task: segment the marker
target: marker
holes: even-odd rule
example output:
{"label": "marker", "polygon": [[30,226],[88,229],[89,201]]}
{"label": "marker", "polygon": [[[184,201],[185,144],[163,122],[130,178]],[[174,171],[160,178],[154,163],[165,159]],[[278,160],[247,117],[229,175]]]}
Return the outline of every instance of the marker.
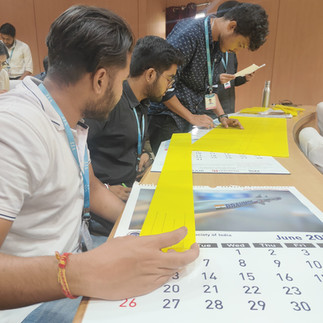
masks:
{"label": "marker", "polygon": [[122,186],[127,188],[126,184],[124,183],[121,184]]}

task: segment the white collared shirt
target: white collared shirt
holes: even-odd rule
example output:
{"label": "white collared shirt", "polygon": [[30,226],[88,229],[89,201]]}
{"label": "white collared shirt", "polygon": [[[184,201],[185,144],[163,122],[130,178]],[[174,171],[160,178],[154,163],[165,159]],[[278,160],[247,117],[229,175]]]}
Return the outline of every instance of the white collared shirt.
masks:
{"label": "white collared shirt", "polygon": [[10,87],[9,81],[9,77],[7,72],[5,71],[7,70],[2,69],[0,72],[0,91],[4,90],[8,91]]}
{"label": "white collared shirt", "polygon": [[19,40],[15,39],[13,46],[11,48],[7,48],[8,50],[9,56],[8,60],[9,66],[7,69],[10,78],[14,78],[19,77],[26,71],[33,73],[33,64],[31,52],[29,46],[25,43]]}
{"label": "white collared shirt", "polygon": [[[0,160],[0,218],[14,222],[1,248],[0,252],[26,257],[31,256],[54,255],[56,250],[60,252],[77,252],[79,249],[81,221],[84,199],[84,194],[82,174],[69,146],[68,140],[60,117],[45,96],[38,87],[39,80],[27,76],[16,88],[0,96],[0,116],[1,132],[0,149],[2,156]],[[74,136],[82,138],[75,139],[79,143],[86,142],[87,129],[77,126]]]}

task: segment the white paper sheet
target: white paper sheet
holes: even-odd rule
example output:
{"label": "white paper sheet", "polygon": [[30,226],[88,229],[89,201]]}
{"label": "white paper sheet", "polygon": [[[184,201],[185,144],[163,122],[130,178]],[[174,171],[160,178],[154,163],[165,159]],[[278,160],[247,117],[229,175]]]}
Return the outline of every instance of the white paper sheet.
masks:
{"label": "white paper sheet", "polygon": [[257,64],[253,64],[248,67],[238,72],[233,76],[237,77],[240,76],[244,76],[252,73],[265,66],[265,64],[264,64],[260,66],[256,65]]}
{"label": "white paper sheet", "polygon": [[[277,160],[269,156],[260,156],[250,155],[234,154],[194,151],[192,153],[192,167],[193,173],[233,173],[264,174],[290,174]],[[151,169],[152,172],[161,172],[167,153],[169,141],[164,141],[160,146]]]}

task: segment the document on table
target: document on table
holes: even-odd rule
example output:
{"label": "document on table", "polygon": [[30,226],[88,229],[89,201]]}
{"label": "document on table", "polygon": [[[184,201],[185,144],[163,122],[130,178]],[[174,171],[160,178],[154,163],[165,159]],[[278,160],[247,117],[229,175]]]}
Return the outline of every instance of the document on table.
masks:
{"label": "document on table", "polygon": [[[91,299],[87,306],[82,323],[100,322],[127,323],[152,322],[156,323],[175,322],[195,323],[199,321],[229,323],[287,323],[322,322],[323,312],[322,302],[323,292],[323,214],[304,196],[294,187],[193,187],[196,228],[196,240],[200,247],[200,255],[196,261],[173,275],[171,279],[156,290],[143,296],[114,301]],[[154,187],[146,185],[134,185],[117,229],[115,236],[138,235],[140,231],[154,193]]]}
{"label": "document on table", "polygon": [[256,65],[257,64],[253,64],[248,67],[240,71],[233,75],[236,77],[240,76],[244,76],[252,73],[265,66],[265,64],[264,64],[260,66]]}
{"label": "document on table", "polygon": [[[275,158],[268,156],[245,155],[241,154],[235,154],[221,153],[197,151],[192,151],[192,169],[193,173],[231,173],[264,174],[290,174],[290,172],[281,165]],[[152,172],[161,172],[164,164],[168,149],[169,141],[163,141],[160,146],[151,169]]]}

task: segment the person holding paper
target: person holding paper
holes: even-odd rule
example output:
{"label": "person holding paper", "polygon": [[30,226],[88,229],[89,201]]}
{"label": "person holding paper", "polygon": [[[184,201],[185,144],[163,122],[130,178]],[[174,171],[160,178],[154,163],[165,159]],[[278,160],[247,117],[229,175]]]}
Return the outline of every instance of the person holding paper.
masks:
{"label": "person holding paper", "polygon": [[223,110],[216,94],[216,71],[221,61],[222,52],[236,52],[243,49],[257,50],[266,40],[268,33],[268,21],[266,11],[260,6],[255,4],[243,3],[226,12],[223,17],[216,17],[212,15],[199,19],[186,19],[177,23],[172,31],[167,37],[167,41],[182,52],[185,58],[184,62],[178,70],[174,90],[167,93],[161,105],[151,105],[149,112],[150,118],[149,131],[150,141],[153,151],[156,152],[161,141],[169,139],[174,132],[189,132],[193,125],[209,128],[214,127],[213,118],[217,116],[224,127],[234,126],[243,128],[236,119],[228,119]]}
{"label": "person holding paper", "polygon": [[222,54],[221,63],[217,72],[218,94],[219,100],[222,106],[224,113],[226,114],[235,113],[235,87],[240,86],[253,79],[255,72],[244,76],[233,77],[237,70],[238,63],[237,58],[235,53],[229,53],[227,52]]}
{"label": "person holding paper", "polygon": [[175,252],[164,253],[160,249],[176,244],[185,237],[187,230],[183,227],[168,233],[146,237],[125,236],[111,239],[92,250],[87,226],[90,210],[114,222],[121,214],[124,204],[94,176],[86,143],[87,127],[83,121],[84,117],[105,119],[121,97],[123,80],[127,79],[133,43],[133,33],[125,22],[120,17],[108,10],[89,6],[76,5],[68,9],[57,18],[51,26],[46,42],[48,48],[49,68],[44,82],[28,76],[14,89],[0,96],[0,124],[1,132],[0,149],[1,153],[0,166],[0,322],[72,322],[82,296],[118,300],[145,294],[161,286],[186,265],[198,258],[199,250],[195,243],[190,250],[181,253]]}
{"label": "person holding paper", "polygon": [[[253,79],[255,73],[248,74],[244,76],[240,76],[236,77],[234,75],[237,71],[238,63],[236,54],[233,52],[226,52],[222,54],[221,62],[218,66],[218,69],[216,73],[216,77],[218,86],[218,91],[217,93],[224,112],[226,114],[235,113],[235,87],[242,85],[249,81]],[[216,13],[216,17],[223,17],[226,12],[230,10],[241,3],[237,1],[226,1],[219,5]]]}

